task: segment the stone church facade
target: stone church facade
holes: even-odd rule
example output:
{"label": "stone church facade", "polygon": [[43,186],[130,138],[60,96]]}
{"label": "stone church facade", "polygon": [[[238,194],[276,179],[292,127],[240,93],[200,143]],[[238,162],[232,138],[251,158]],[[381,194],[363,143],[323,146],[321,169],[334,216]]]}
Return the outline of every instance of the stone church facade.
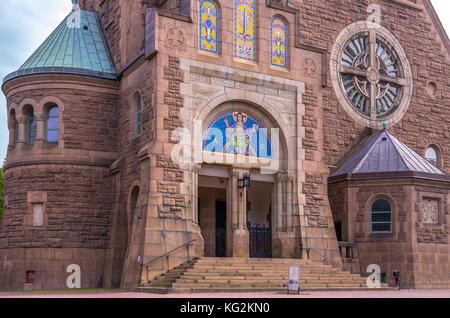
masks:
{"label": "stone church facade", "polygon": [[[450,157],[449,62],[450,43],[429,0],[295,1],[267,0],[146,0],[79,0],[73,11],[20,69],[4,78],[2,89],[7,99],[10,138],[5,173],[5,205],[0,227],[0,290],[65,289],[68,265],[77,264],[81,267],[82,287],[137,287],[144,276],[152,278],[194,256],[300,258],[321,262],[324,257],[363,275],[370,264],[379,264],[383,280],[392,284],[392,270],[400,269],[404,286],[411,288],[448,288],[450,283],[448,226]],[[144,264],[176,248],[170,259]],[[269,243],[261,249],[256,242],[263,239]]]}

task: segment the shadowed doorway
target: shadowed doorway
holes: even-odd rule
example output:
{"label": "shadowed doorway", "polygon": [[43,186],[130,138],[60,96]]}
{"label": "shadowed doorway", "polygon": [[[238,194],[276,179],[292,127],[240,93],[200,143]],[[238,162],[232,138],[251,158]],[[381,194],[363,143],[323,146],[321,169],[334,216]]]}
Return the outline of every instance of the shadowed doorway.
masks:
{"label": "shadowed doorway", "polygon": [[215,215],[216,223],[215,222],[216,230],[216,257],[226,257],[226,202],[217,200],[216,203]]}

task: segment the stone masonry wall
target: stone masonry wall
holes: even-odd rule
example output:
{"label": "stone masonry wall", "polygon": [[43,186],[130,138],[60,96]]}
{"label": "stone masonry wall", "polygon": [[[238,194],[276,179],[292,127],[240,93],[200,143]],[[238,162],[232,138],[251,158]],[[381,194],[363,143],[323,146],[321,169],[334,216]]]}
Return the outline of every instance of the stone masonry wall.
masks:
{"label": "stone masonry wall", "polygon": [[[0,248],[19,248],[23,247],[40,248],[50,247],[55,248],[105,248],[105,245],[111,205],[109,169],[83,166],[59,165],[31,165],[22,167],[7,169],[5,173],[5,194],[8,198],[8,205],[4,212],[3,229],[0,240]],[[28,193],[33,192],[46,192],[44,227],[32,227],[30,222],[31,208]]]}
{"label": "stone masonry wall", "polygon": [[[418,153],[424,154],[426,147],[430,144],[436,144],[442,149],[444,165],[442,168],[450,174],[450,143],[444,141],[450,137],[450,108],[445,106],[450,103],[450,96],[449,91],[450,65],[440,38],[429,18],[426,10],[418,10],[401,4],[395,1],[379,0],[375,1],[309,0],[292,0],[290,6],[300,8],[300,31],[302,43],[320,47],[331,51],[335,39],[344,27],[354,22],[367,19],[369,15],[366,11],[368,5],[374,3],[380,5],[382,13],[381,24],[393,33],[399,40],[405,50],[412,68],[414,83],[413,95],[409,109],[402,121],[389,130]],[[325,160],[328,165],[334,165],[365,136],[364,128],[355,123],[338,103],[329,79],[328,86],[323,91],[324,127],[324,140]],[[427,92],[427,84],[431,80],[437,84],[438,89],[436,97],[430,97]]]}
{"label": "stone masonry wall", "polygon": [[63,136],[65,148],[70,149],[89,150],[93,151],[116,152],[117,128],[117,122],[115,113],[117,108],[117,95],[91,91],[91,92],[79,87],[71,89],[46,88],[17,93],[11,96],[8,100],[9,105],[13,103],[18,105],[27,98],[31,98],[38,104],[44,97],[54,96],[58,97],[66,106],[63,111],[62,123],[64,126],[64,136]]}
{"label": "stone masonry wall", "polygon": [[[185,198],[180,189],[180,183],[184,181],[184,175],[182,170],[178,168],[177,164],[173,163],[170,154],[157,157],[157,167],[163,169],[163,178],[157,182],[157,191],[162,194],[163,204],[159,206],[159,217],[169,217],[182,218],[185,205]],[[183,82],[184,75],[180,68],[180,62],[178,58],[169,55],[169,60],[168,67],[164,67],[164,79],[168,81],[168,91],[164,93],[164,102],[168,110],[168,116],[164,119],[163,126],[168,134],[170,142],[177,143],[178,141],[170,139],[171,133],[177,128],[183,127],[183,123],[180,117],[180,108],[183,107],[183,97],[180,93],[180,83]]]}

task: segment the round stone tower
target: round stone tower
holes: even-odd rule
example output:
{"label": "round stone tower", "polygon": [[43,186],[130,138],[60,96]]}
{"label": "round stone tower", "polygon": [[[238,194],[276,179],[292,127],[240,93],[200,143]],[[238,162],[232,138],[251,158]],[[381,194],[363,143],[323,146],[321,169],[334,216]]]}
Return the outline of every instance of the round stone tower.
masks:
{"label": "round stone tower", "polygon": [[2,88],[7,100],[8,126],[10,135],[5,173],[5,203],[0,233],[0,290],[65,289],[67,279],[72,273],[73,268],[81,270],[81,288],[93,288],[102,286],[105,257],[113,198],[110,176],[110,167],[116,158],[117,123],[116,114],[118,91],[117,73],[109,51],[97,13],[81,10],[76,7],[26,62],[17,71],[5,77]]}

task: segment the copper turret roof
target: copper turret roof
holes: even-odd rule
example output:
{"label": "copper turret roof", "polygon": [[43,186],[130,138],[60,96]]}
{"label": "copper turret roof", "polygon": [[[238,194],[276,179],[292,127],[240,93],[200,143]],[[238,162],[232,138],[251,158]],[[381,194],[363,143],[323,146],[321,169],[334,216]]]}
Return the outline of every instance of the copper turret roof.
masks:
{"label": "copper turret roof", "polygon": [[97,13],[78,9],[71,12],[44,42],[32,55],[17,71],[5,76],[4,83],[14,78],[27,75],[47,73],[56,73],[85,75],[111,79],[116,79],[117,72],[110,54],[99,17]]}

